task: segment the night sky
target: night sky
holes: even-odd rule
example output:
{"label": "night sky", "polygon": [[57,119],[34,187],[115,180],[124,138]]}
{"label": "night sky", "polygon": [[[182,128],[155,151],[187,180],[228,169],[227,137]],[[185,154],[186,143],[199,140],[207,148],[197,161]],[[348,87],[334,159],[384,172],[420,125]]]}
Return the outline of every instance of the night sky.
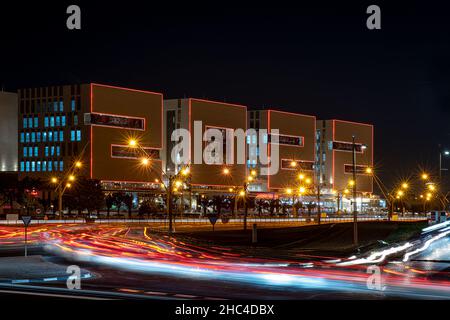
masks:
{"label": "night sky", "polygon": [[[176,1],[157,6],[153,1],[96,2],[90,1],[60,1],[57,5],[42,0],[32,5],[25,3],[12,5],[0,4],[1,43],[0,60],[0,82],[7,92],[23,87],[92,82],[111,84],[162,92],[167,99],[189,96],[244,104],[252,108],[268,107],[315,115],[320,119],[334,118],[375,124],[375,158],[377,170],[388,185],[418,171],[419,166],[436,170],[438,162],[438,143],[450,147],[450,29],[449,8],[427,1],[362,1],[358,2],[340,1],[309,1],[308,5],[289,6],[281,1],[263,5],[257,2],[246,4],[214,1],[180,6]],[[66,27],[66,7],[71,4],[79,4],[82,11],[82,31],[69,31]],[[366,27],[366,7],[371,4],[380,5],[382,13],[382,30],[369,31]]]}

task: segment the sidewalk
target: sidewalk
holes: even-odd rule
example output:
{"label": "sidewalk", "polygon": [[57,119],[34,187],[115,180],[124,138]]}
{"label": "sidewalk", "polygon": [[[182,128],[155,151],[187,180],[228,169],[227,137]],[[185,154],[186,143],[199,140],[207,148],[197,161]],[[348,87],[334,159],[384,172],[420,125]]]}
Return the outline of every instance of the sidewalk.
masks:
{"label": "sidewalk", "polygon": [[[0,258],[0,283],[19,283],[40,282],[59,281],[66,280],[71,275],[66,272],[68,266],[56,264],[48,261],[41,256],[37,255],[36,256],[20,257],[4,257]],[[86,270],[81,269],[81,278],[89,278],[93,276]]]}

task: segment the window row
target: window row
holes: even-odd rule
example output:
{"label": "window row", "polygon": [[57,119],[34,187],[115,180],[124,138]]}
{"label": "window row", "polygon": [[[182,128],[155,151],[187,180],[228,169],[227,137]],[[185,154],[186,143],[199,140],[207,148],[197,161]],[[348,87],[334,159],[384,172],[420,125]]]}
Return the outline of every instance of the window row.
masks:
{"label": "window row", "polygon": [[[20,111],[22,114],[27,113],[37,113],[64,112],[64,103],[62,99],[60,99],[57,101],[45,101],[41,102],[38,100],[35,101],[22,99],[20,102]],[[73,111],[80,110],[81,102],[79,98],[75,99],[73,97],[70,101],[70,110]]]}
{"label": "window row", "polygon": [[[27,133],[21,132],[20,135],[20,142],[23,143],[47,142],[63,142],[64,140],[64,132],[62,131],[51,131],[47,132],[25,132]],[[74,141],[76,140],[71,140]]]}
{"label": "window row", "polygon": [[36,117],[23,117],[23,128],[38,128],[39,126],[39,121],[38,117],[34,116]]}
{"label": "window row", "polygon": [[65,126],[66,124],[66,116],[62,115],[64,116],[53,116],[47,117],[47,115],[44,119],[44,127],[55,127]]}
{"label": "window row", "polygon": [[71,141],[81,141],[81,130],[71,130],[70,142]]}
{"label": "window row", "polygon": [[21,161],[20,164],[20,171],[23,172],[43,172],[62,171],[64,170],[64,166],[63,161]]}

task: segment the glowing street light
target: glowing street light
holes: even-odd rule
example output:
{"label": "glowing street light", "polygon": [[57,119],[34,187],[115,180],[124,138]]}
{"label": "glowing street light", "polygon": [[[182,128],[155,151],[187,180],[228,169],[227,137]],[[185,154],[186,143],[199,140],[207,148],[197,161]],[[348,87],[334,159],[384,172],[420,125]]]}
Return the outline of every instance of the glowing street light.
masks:
{"label": "glowing street light", "polygon": [[349,180],[348,184],[350,185],[348,186],[354,186],[355,185],[355,181],[353,180]]}
{"label": "glowing street light", "polygon": [[58,180],[56,177],[52,177],[51,180],[51,182],[55,184],[56,182],[57,184]]}
{"label": "glowing street light", "polygon": [[402,188],[404,189],[406,189],[410,186],[406,183],[402,183]]}
{"label": "glowing street light", "polygon": [[365,171],[366,171],[367,174],[372,174],[373,173],[373,169],[371,167],[367,167]]}
{"label": "glowing street light", "polygon": [[434,186],[436,185],[430,184],[429,183],[428,188],[430,191],[435,191],[436,187]]}
{"label": "glowing street light", "polygon": [[239,193],[239,194],[241,197],[245,196],[246,192],[243,190],[242,189]]}
{"label": "glowing street light", "polygon": [[182,182],[178,180],[176,181],[175,182],[175,186],[177,187],[181,187],[182,186]]}
{"label": "glowing street light", "polygon": [[286,193],[288,194],[292,194],[293,190],[292,192],[292,189],[288,188],[287,190],[286,188]]}
{"label": "glowing street light", "polygon": [[131,147],[136,147],[137,145],[137,141],[135,139],[131,139],[128,141],[128,145]]}
{"label": "glowing street light", "polygon": [[229,192],[233,192],[235,190],[233,188],[229,188]]}
{"label": "glowing street light", "polygon": [[400,189],[397,193],[397,197],[398,196],[400,197],[404,195],[404,192],[401,190]]}
{"label": "glowing street light", "polygon": [[247,180],[250,182],[254,181],[253,180],[253,176],[248,176]]}
{"label": "glowing street light", "polygon": [[347,189],[345,189],[344,192],[344,194],[348,194],[351,192]]}
{"label": "glowing street light", "polygon": [[298,176],[299,180],[303,180],[305,177],[305,175],[303,174],[299,174]]}
{"label": "glowing street light", "polygon": [[82,167],[82,163],[79,161],[78,160],[75,164],[76,169],[77,168],[81,168]]}
{"label": "glowing street light", "polygon": [[311,184],[312,182],[313,181],[309,178],[308,177],[305,181],[306,184]]}
{"label": "glowing street light", "polygon": [[427,180],[429,177],[429,175],[425,173],[424,172],[421,176],[421,177],[423,180]]}
{"label": "glowing street light", "polygon": [[71,186],[71,183],[67,183],[66,186],[67,188],[71,188],[72,184]]}
{"label": "glowing street light", "polygon": [[143,158],[141,161],[142,165],[146,166],[149,165],[150,161],[148,158]]}
{"label": "glowing street light", "polygon": [[187,176],[189,174],[190,170],[188,167],[186,167],[181,171],[182,175]]}
{"label": "glowing street light", "polygon": [[297,162],[295,161],[291,161],[290,165],[292,166],[290,167],[296,167],[297,166]]}
{"label": "glowing street light", "polygon": [[68,178],[68,180],[73,182],[75,180],[75,176],[74,175],[70,175]]}
{"label": "glowing street light", "polygon": [[223,171],[224,174],[227,175],[231,172],[230,171],[228,168],[224,168]]}
{"label": "glowing street light", "polygon": [[251,170],[251,174],[250,172],[251,176],[256,176],[257,174],[256,170]]}
{"label": "glowing street light", "polygon": [[302,194],[306,192],[306,191],[305,187],[300,187],[299,189],[299,193]]}

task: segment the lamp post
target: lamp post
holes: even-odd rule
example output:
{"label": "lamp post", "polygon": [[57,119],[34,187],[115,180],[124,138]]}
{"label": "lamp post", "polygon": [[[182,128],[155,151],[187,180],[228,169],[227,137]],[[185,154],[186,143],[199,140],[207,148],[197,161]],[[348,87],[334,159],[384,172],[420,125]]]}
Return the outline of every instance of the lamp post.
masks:
{"label": "lamp post", "polygon": [[448,150],[442,150],[440,145],[438,146],[440,147],[439,154],[439,181],[442,185],[442,171],[446,171],[448,169],[442,168],[442,160],[443,156],[448,156],[450,155],[450,151]]}
{"label": "lamp post", "polygon": [[[179,187],[183,185],[183,181],[187,181],[190,177],[190,169],[188,164],[174,175],[169,175],[165,173],[161,168],[160,172],[161,176],[167,180],[167,186],[161,181],[160,185],[162,185],[166,192],[168,221],[169,219],[168,233],[171,234],[173,233],[173,208],[172,203],[174,195],[174,189]],[[143,157],[141,161],[141,165],[148,166],[152,165],[152,158],[136,139],[131,139],[127,142],[129,147],[137,150],[141,153]]]}
{"label": "lamp post", "polygon": [[76,179],[75,172],[82,167],[82,161],[77,160],[67,172],[63,176],[60,180],[56,177],[51,177],[51,183],[56,185],[55,190],[58,196],[58,212],[62,220],[63,218],[63,196],[66,190],[71,188],[73,183]]}
{"label": "lamp post", "polygon": [[357,215],[357,204],[356,200],[357,196],[356,169],[356,151],[355,136],[352,136],[352,154],[353,176],[353,183],[352,187],[353,193],[353,229],[354,237],[353,239],[354,245],[358,245],[358,236]]}

